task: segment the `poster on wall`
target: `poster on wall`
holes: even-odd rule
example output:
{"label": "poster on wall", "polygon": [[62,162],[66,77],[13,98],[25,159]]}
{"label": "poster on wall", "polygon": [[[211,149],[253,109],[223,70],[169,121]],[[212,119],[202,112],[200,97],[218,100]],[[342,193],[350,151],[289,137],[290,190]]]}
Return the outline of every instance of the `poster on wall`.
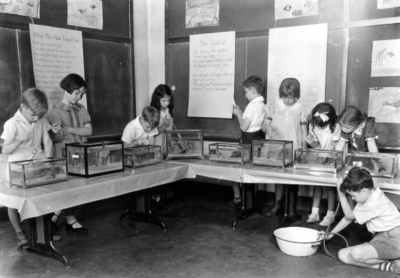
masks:
{"label": "poster on wall", "polygon": [[400,40],[384,40],[380,41],[373,41],[373,47],[371,63],[371,76],[375,77],[380,76],[400,76]]}
{"label": "poster on wall", "polygon": [[70,25],[103,30],[103,13],[102,0],[84,0],[86,1],[78,0],[67,0],[68,7],[67,11],[68,15],[67,24]]}
{"label": "poster on wall", "polygon": [[186,28],[192,28],[212,26],[219,26],[219,0],[186,0]]}
{"label": "poster on wall", "polygon": [[0,13],[4,13],[13,14],[17,15],[30,17],[35,18],[40,18],[40,0],[0,0]]}
{"label": "poster on wall", "polygon": [[283,19],[287,19],[308,16],[312,16],[319,15],[320,11],[319,10],[319,0],[275,0],[275,20]]}
{"label": "poster on wall", "polygon": [[225,32],[219,33],[196,35],[190,35],[190,64],[189,87],[189,98],[188,117],[194,117],[223,118],[232,118],[233,99],[234,91],[235,63],[235,32]]}
{"label": "poster on wall", "polygon": [[391,8],[400,7],[400,0],[377,0],[377,8],[380,9],[386,9]]}
{"label": "poster on wall", "polygon": [[[55,104],[61,101],[65,92],[60,88],[59,84],[62,78],[71,73],[76,73],[84,78],[84,63],[83,58],[82,35],[81,31],[70,30],[45,26],[29,24],[34,75],[36,87],[44,91],[48,97],[49,107],[49,112]],[[86,98],[85,94],[79,103],[87,107]]]}
{"label": "poster on wall", "polygon": [[298,79],[300,83],[301,91],[301,97],[299,101],[307,105],[312,109],[317,104],[325,101],[326,66],[327,58],[327,39],[328,31],[327,24],[320,24],[316,25],[311,25],[295,27],[271,29],[268,50],[268,65],[267,102],[272,102],[279,98],[279,86],[283,79],[290,77]]}
{"label": "poster on wall", "polygon": [[370,116],[375,117],[375,121],[381,123],[400,123],[400,87],[374,87],[370,89],[369,99],[368,114]]}

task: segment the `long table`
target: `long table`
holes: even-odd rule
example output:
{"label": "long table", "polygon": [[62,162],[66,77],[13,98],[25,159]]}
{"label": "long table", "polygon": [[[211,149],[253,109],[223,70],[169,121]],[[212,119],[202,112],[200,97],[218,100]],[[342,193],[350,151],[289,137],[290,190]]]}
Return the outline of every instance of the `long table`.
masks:
{"label": "long table", "polygon": [[21,220],[30,218],[30,230],[32,241],[31,250],[44,252],[55,257],[63,262],[67,268],[70,266],[68,258],[61,253],[54,245],[52,239],[52,231],[50,226],[51,216],[52,212],[88,203],[129,193],[151,188],[157,186],[188,178],[194,178],[196,174],[189,165],[170,163],[163,163],[142,168],[133,169],[125,168],[124,172],[95,177],[87,179],[70,176],[68,181],[29,188],[24,190],[20,188],[8,187],[8,182],[0,182],[0,204],[7,207],[17,209],[21,216]]}

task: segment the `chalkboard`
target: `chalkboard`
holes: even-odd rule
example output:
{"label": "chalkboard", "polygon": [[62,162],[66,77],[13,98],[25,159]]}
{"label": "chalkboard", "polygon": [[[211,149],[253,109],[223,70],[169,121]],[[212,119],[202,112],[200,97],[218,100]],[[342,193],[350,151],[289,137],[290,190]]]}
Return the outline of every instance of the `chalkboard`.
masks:
{"label": "chalkboard", "polygon": [[[131,37],[129,19],[132,12],[130,0],[114,2],[112,6],[110,1],[103,1],[104,21],[104,30],[87,29],[83,44],[85,75],[87,86],[88,111],[91,116],[94,136],[104,136],[122,134],[124,126],[134,117],[133,67]],[[28,28],[29,18],[19,16],[0,14],[0,76],[0,130],[2,134],[5,121],[13,116],[19,106],[22,92],[28,88],[35,86],[30,39]],[[57,1],[41,0],[41,19],[34,22],[55,27],[74,29],[76,28],[66,25],[66,1]],[[15,22],[15,29],[3,28],[2,24],[6,22],[8,27],[10,21]],[[95,34],[97,39],[91,38],[90,34]],[[130,43],[121,42],[121,38]],[[97,38],[106,38],[101,41]]]}

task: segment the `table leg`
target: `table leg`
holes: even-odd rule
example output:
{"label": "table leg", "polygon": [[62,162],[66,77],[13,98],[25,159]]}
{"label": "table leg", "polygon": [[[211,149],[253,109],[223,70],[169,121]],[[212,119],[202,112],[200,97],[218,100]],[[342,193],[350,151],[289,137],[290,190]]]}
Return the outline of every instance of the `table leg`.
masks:
{"label": "table leg", "polygon": [[51,218],[51,214],[46,214],[48,215],[40,216],[29,220],[30,225],[31,245],[28,250],[32,251],[42,253],[49,255],[59,260],[68,268],[71,267],[68,258],[60,251],[54,246],[53,240],[53,235],[52,230],[50,224]]}
{"label": "table leg", "polygon": [[297,215],[297,201],[298,185],[287,185],[286,183],[285,188],[285,204],[284,217],[280,223],[279,226],[280,227],[288,226],[289,225],[296,221],[302,221],[302,219],[301,215]]}
{"label": "table leg", "polygon": [[242,192],[242,206],[239,213],[236,218],[232,225],[234,230],[235,229],[236,229],[237,222],[241,219],[245,219],[253,213],[258,213],[262,216],[262,209],[260,208],[256,205],[258,186],[257,184],[249,184],[243,183],[241,184]]}
{"label": "table leg", "polygon": [[120,215],[119,220],[122,221],[125,219],[133,221],[137,221],[149,223],[152,223],[160,227],[165,231],[166,229],[165,224],[155,215],[154,210],[155,210],[152,203],[151,192],[150,188],[139,192],[132,193],[129,199],[129,204],[126,212]]}

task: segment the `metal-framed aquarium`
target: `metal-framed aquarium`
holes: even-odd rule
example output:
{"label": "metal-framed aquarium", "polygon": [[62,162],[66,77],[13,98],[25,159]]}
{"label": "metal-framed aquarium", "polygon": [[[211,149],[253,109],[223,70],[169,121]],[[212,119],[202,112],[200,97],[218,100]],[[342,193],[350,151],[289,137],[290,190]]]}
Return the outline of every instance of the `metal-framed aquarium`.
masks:
{"label": "metal-framed aquarium", "polygon": [[68,180],[68,175],[66,159],[65,158],[49,157],[41,159],[29,160],[9,162],[10,184],[14,186],[20,187],[24,189],[36,186],[64,181]]}
{"label": "metal-framed aquarium", "polygon": [[296,169],[307,170],[336,173],[342,170],[343,166],[343,152],[334,150],[327,150],[304,148],[300,148],[295,150],[294,159],[294,168]]}
{"label": "metal-framed aquarium", "polygon": [[250,162],[251,154],[251,144],[223,143],[214,143],[209,145],[209,160],[212,161],[223,162],[238,163],[242,164]]}
{"label": "metal-framed aquarium", "polygon": [[161,146],[151,145],[145,145],[143,146],[138,146],[126,148],[124,150],[124,166],[127,167],[134,168],[157,164],[162,162]]}
{"label": "metal-framed aquarium", "polygon": [[400,154],[381,153],[357,152],[347,154],[346,161],[346,173],[352,168],[356,166],[366,168],[370,172],[371,176],[380,177],[384,177],[393,178],[397,176],[399,155]]}
{"label": "metal-framed aquarium", "polygon": [[67,158],[68,172],[69,174],[87,178],[95,176],[124,171],[123,158],[123,141],[102,141],[100,142],[83,142],[69,143],[65,144]]}
{"label": "metal-framed aquarium", "polygon": [[252,140],[252,161],[253,165],[275,166],[284,168],[290,165],[293,165],[293,141],[281,140],[264,139],[260,140]]}
{"label": "metal-framed aquarium", "polygon": [[203,159],[204,155],[203,144],[203,132],[200,130],[165,130],[166,150],[166,160],[172,159],[193,158],[199,158]]}

